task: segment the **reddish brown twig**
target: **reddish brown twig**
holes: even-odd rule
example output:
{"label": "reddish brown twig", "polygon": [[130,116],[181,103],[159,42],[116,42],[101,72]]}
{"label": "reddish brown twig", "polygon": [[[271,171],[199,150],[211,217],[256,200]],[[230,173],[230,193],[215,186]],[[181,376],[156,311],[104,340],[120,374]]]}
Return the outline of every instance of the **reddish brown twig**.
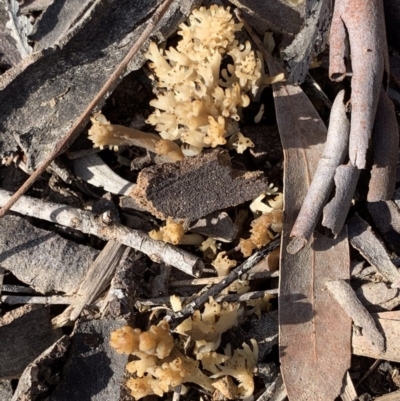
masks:
{"label": "reddish brown twig", "polygon": [[76,134],[81,130],[96,106],[101,100],[115,85],[118,81],[131,60],[143,44],[167,10],[172,2],[172,0],[165,0],[155,11],[149,22],[137,41],[100,90],[71,128],[59,142],[55,146],[54,150],[50,155],[15,193],[0,210],[0,218],[4,216],[21,196],[26,192],[59,154],[63,152],[70,142],[74,139]]}
{"label": "reddish brown twig", "polygon": [[351,128],[349,144],[349,154],[351,163],[360,169],[366,168],[366,153],[368,149],[377,107],[380,89],[382,84],[385,69],[388,70],[388,57],[385,30],[385,26],[382,0],[336,0],[331,28],[330,41],[330,69],[329,74],[331,79],[337,81],[343,80],[347,73],[346,64],[348,60],[348,54],[347,36],[349,41],[351,58],[352,76],[351,85],[352,89],[351,100],[352,109],[351,118]]}

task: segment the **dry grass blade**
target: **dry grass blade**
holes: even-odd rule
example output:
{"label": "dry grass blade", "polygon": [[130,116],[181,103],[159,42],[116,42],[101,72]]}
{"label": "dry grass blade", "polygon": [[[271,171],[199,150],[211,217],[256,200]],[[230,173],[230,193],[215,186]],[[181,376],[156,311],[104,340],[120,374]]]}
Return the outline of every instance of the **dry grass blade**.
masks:
{"label": "dry grass blade", "polygon": [[[284,151],[284,194],[285,216],[283,227],[279,307],[281,369],[289,399],[299,401],[333,400],[340,392],[346,372],[350,365],[350,348],[351,322],[324,288],[326,281],[340,279],[349,279],[350,273],[349,251],[346,236],[343,232],[335,241],[315,235],[311,238],[311,246],[294,255],[289,254],[286,249],[290,239],[290,232],[309,188],[326,140],[326,129],[314,107],[299,87],[285,83],[273,84],[273,89],[277,119]],[[275,75],[283,72],[281,67],[262,47],[258,38],[252,35],[267,61],[270,74]]]}

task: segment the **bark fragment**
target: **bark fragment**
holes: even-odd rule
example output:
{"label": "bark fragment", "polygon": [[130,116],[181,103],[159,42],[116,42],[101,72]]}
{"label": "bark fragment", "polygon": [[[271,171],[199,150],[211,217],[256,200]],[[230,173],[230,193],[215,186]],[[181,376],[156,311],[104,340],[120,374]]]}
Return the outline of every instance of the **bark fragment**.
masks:
{"label": "bark fragment", "polygon": [[131,193],[132,197],[144,208],[155,216],[164,220],[168,217],[192,221],[218,210],[237,205],[257,197],[267,189],[267,180],[261,172],[245,172],[231,168],[230,156],[226,150],[214,150],[191,158],[186,159],[181,162],[164,164],[143,169],[139,174],[136,186]]}
{"label": "bark fragment", "polygon": [[0,378],[16,378],[20,376],[28,364],[38,356],[48,347],[61,337],[61,332],[52,328],[50,318],[50,309],[42,306],[26,305],[5,314],[0,320],[0,338],[3,340],[0,348]]}
{"label": "bark fragment", "polygon": [[384,338],[377,328],[375,323],[371,316],[362,304],[349,284],[343,280],[335,280],[333,281],[328,281],[326,285],[328,289],[333,295],[336,300],[347,314],[353,321],[355,325],[361,328],[364,336],[368,339],[373,347],[379,352],[385,351]]}
{"label": "bark fragment", "polygon": [[336,170],[334,179],[335,183],[335,195],[326,205],[323,210],[323,214],[322,225],[329,229],[335,236],[339,235],[345,223],[356,188],[360,173],[360,170],[349,162],[345,165],[339,166]]}
{"label": "bark fragment", "polygon": [[373,132],[373,154],[374,160],[371,172],[371,176],[367,198],[368,202],[375,202],[389,200],[392,198],[396,182],[396,174],[399,146],[399,132],[394,105],[382,88],[380,94],[375,120]]}
{"label": "bark fragment", "polygon": [[400,340],[399,336],[400,330],[400,311],[394,311],[390,312],[384,312],[373,314],[372,315],[378,327],[385,334],[385,342],[386,348],[384,352],[380,352],[374,347],[370,343],[366,337],[354,334],[352,340],[353,354],[358,355],[365,356],[376,359],[380,359],[389,361],[400,362]]}
{"label": "bark fragment", "polygon": [[[69,346],[70,342],[69,336],[65,335],[48,348],[32,362],[26,368],[18,381],[18,385],[12,398],[11,401],[23,401],[40,399],[48,394],[51,389],[58,384],[60,380],[59,371],[60,362],[61,362]],[[49,371],[51,371],[52,375],[49,375]]]}
{"label": "bark fragment", "polygon": [[379,95],[384,76],[384,71],[388,72],[388,58],[383,9],[383,0],[357,0],[350,2],[346,0],[336,0],[333,15],[330,36],[330,58],[329,75],[332,80],[339,81],[343,80],[347,73],[346,63],[348,59],[346,42],[348,37],[350,47],[352,74],[351,86],[352,90],[351,99],[352,110],[351,115],[351,126],[349,146],[349,152],[350,162],[360,169],[366,168],[366,153],[369,147],[369,142],[371,137]]}
{"label": "bark fragment", "polygon": [[54,392],[49,396],[48,401],[88,400],[94,399],[101,401],[118,400],[120,395],[120,383],[123,377],[128,357],[124,355],[117,354],[109,345],[110,333],[114,330],[126,324],[125,320],[93,320],[86,322],[79,322],[73,334],[67,361],[62,372],[62,380]]}
{"label": "bark fragment", "polygon": [[3,267],[11,272],[21,281],[28,284],[37,291],[44,294],[54,291],[70,294],[75,291],[77,287],[83,279],[91,262],[97,256],[98,251],[87,246],[79,245],[72,241],[64,239],[58,234],[34,227],[23,218],[15,216],[5,216],[0,222],[0,229],[2,233],[0,237],[0,262]]}
{"label": "bark fragment", "polygon": [[388,254],[383,244],[378,239],[373,232],[370,226],[362,218],[355,214],[348,223],[348,227],[349,239],[352,246],[359,251],[372,266],[388,281],[394,283],[391,285],[399,289],[400,285],[400,273],[390,259]]}
{"label": "bark fragment", "polygon": [[[348,137],[350,125],[346,115],[346,106],[344,102],[344,97],[345,93],[343,89],[337,96],[333,105],[327,137],[323,153],[320,159],[312,181],[302,205],[298,216],[289,236],[298,238],[300,244],[306,244],[311,237],[320,216],[327,200],[333,188],[335,172],[338,166],[344,161],[348,148]],[[293,243],[289,244],[290,249],[290,253],[299,251],[301,249],[291,247]]]}

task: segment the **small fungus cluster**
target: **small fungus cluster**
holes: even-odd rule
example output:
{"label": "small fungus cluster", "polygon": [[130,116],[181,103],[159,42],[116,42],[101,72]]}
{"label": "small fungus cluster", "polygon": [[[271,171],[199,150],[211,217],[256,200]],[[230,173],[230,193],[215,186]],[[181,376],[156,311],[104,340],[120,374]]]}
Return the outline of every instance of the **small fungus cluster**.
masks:
{"label": "small fungus cluster", "polygon": [[[132,361],[127,364],[126,369],[131,375],[126,384],[133,397],[138,400],[148,395],[154,394],[161,397],[166,393],[172,391],[177,385],[182,385],[182,394],[187,390],[183,383],[193,383],[211,393],[217,390],[230,399],[244,398],[253,394],[254,389],[253,372],[257,362],[258,354],[258,348],[255,340],[251,340],[252,347],[244,343],[241,349],[235,349],[233,353],[228,343],[223,354],[215,352],[220,345],[222,334],[237,324],[239,304],[224,303],[220,305],[211,298],[206,304],[203,312],[197,311],[192,316],[181,323],[175,331],[182,339],[189,338],[193,340],[195,344],[192,357],[183,354],[174,347],[174,340],[169,330],[169,324],[165,321],[160,321],[157,326],[153,325],[148,331],[143,332],[139,329],[134,329],[129,326],[125,326],[111,333],[110,345],[118,352],[136,356],[137,360]],[[175,299],[174,303],[179,310],[180,304],[179,299]]]}
{"label": "small fungus cluster", "polygon": [[[192,12],[188,24],[181,23],[178,33],[182,38],[175,48],[171,47],[167,50],[161,50],[153,41],[144,57],[151,61],[150,66],[154,72],[158,90],[157,98],[149,103],[156,109],[148,118],[147,122],[155,127],[162,138],[174,141],[179,140],[183,143],[182,152],[188,156],[200,153],[203,148],[225,145],[229,136],[238,134],[232,144],[240,154],[249,146],[254,146],[252,142],[239,133],[238,123],[241,113],[241,108],[249,106],[250,100],[249,95],[255,95],[264,80],[262,58],[257,56],[251,48],[250,41],[242,45],[234,38],[243,25],[235,22],[228,8],[213,5],[209,8],[203,7]],[[227,67],[222,69],[222,63],[226,59]]]}

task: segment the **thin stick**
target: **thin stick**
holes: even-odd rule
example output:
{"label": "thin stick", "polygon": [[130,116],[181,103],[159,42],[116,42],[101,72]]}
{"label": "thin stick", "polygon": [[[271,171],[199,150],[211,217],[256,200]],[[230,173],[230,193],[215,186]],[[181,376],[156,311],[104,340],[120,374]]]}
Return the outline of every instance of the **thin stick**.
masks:
{"label": "thin stick", "polygon": [[236,268],[230,272],[230,274],[224,278],[221,282],[215,285],[187,305],[181,310],[175,313],[169,320],[174,323],[177,323],[192,315],[196,309],[200,308],[208,301],[210,297],[215,297],[223,290],[246,273],[260,261],[280,245],[280,239],[276,239],[270,243],[267,247],[262,250],[258,251]]}
{"label": "thin stick", "polygon": [[0,218],[4,216],[22,195],[27,191],[58,155],[64,151],[68,144],[81,129],[88,119],[96,106],[107,94],[114,86],[125,70],[131,60],[152,32],[157,24],[168,9],[173,0],[165,0],[156,10],[139,38],[134,44],[131,49],[100,90],[71,128],[61,140],[55,145],[54,149],[50,155],[14,194],[0,210]]}
{"label": "thin stick", "polygon": [[[173,288],[180,287],[206,285],[211,285],[216,284],[222,281],[226,276],[220,276],[222,277],[217,277],[201,278],[189,280],[178,280],[169,282],[169,287]],[[259,272],[244,274],[241,278],[241,280],[258,280],[279,277],[279,271],[272,272],[268,271]]]}
{"label": "thin stick", "polygon": [[[91,234],[108,241],[113,239],[125,245],[135,249],[147,255],[154,261],[158,263],[163,262],[179,269],[192,276],[197,276],[199,272],[204,266],[201,259],[173,245],[151,239],[145,232],[131,229],[119,223],[112,223],[106,224],[102,219],[89,212],[64,205],[46,202],[27,196],[22,196],[12,208],[13,211],[29,216],[59,224],[82,232],[86,234]],[[5,204],[10,197],[8,192],[0,189],[0,205]]]}

